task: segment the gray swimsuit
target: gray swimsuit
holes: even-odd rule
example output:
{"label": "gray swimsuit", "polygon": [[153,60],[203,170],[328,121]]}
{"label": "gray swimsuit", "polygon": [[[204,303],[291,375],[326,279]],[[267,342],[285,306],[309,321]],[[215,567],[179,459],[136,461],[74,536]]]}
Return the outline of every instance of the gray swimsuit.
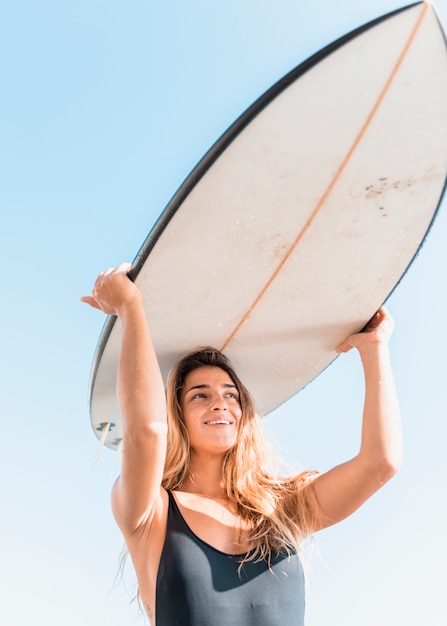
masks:
{"label": "gray swimsuit", "polygon": [[271,557],[271,571],[265,562],[248,561],[238,570],[242,556],[223,553],[200,539],[189,529],[172,495],[169,491],[169,505],[167,531],[158,572],[156,590],[156,626],[304,626],[304,575],[302,565],[297,555],[278,554]]}

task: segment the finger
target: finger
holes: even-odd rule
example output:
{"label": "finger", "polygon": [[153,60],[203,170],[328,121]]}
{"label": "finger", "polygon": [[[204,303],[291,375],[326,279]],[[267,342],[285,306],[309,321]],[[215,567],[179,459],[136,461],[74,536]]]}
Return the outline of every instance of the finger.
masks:
{"label": "finger", "polygon": [[381,307],[376,314],[368,324],[366,328],[367,331],[374,331],[377,327],[388,328],[391,332],[394,327],[394,321],[388,311],[385,307]]}
{"label": "finger", "polygon": [[127,262],[122,262],[116,267],[115,271],[118,272],[122,272],[127,273],[130,271],[131,267],[131,263]]}
{"label": "finger", "polygon": [[345,353],[352,349],[352,345],[349,341],[345,340],[345,341],[336,346],[335,350],[337,354],[344,353]]}
{"label": "finger", "polygon": [[101,287],[104,282],[108,277],[114,273],[115,269],[116,268],[109,267],[109,268],[102,272],[98,274],[97,278],[94,285],[93,292],[94,293],[96,289]]}
{"label": "finger", "polygon": [[390,317],[388,312],[386,308],[383,306],[379,308],[379,309],[367,323],[361,332],[368,332],[375,329],[381,324],[383,320]]}
{"label": "finger", "polygon": [[382,318],[380,313],[379,311],[374,314],[374,315],[367,323],[361,332],[367,332],[372,330],[377,327],[380,323]]}
{"label": "finger", "polygon": [[108,272],[109,274],[111,270],[110,269],[99,273],[94,284],[94,288],[95,288],[101,285]]}
{"label": "finger", "polygon": [[131,268],[131,264],[127,262],[124,262],[113,268],[113,267],[106,268],[106,270],[98,274],[98,276],[96,280],[95,285],[101,285],[104,279],[112,274],[125,273],[127,274]]}
{"label": "finger", "polygon": [[81,301],[88,304],[94,308],[99,309],[97,310],[102,310],[100,306],[97,301],[93,298],[89,296],[85,296],[80,298]]}
{"label": "finger", "polygon": [[113,273],[114,272],[114,268],[108,268],[103,272],[99,275],[103,278]]}

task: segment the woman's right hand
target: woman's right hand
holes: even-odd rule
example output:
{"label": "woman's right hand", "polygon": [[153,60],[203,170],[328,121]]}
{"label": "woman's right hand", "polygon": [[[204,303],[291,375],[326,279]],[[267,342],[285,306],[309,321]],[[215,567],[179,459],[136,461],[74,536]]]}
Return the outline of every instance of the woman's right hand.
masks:
{"label": "woman's right hand", "polygon": [[141,296],[140,290],[131,280],[128,275],[131,268],[131,263],[122,263],[115,268],[111,268],[99,274],[94,285],[91,296],[84,296],[80,300],[107,314],[118,315],[129,305],[139,300]]}

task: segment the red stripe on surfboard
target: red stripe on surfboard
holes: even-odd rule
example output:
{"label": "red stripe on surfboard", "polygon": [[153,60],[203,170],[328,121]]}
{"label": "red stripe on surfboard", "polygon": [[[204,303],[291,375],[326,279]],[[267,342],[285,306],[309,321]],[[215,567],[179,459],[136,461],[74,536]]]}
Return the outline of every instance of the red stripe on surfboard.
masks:
{"label": "red stripe on surfboard", "polygon": [[297,236],[276,268],[252,303],[222,346],[221,351],[225,350],[245,323],[276,278],[299,243],[307,231],[334,188],[369,127],[392,84],[402,64],[410,49],[429,7],[429,3],[425,2],[414,26],[385,84],[376,101],[354,141],[323,194],[302,229]]}

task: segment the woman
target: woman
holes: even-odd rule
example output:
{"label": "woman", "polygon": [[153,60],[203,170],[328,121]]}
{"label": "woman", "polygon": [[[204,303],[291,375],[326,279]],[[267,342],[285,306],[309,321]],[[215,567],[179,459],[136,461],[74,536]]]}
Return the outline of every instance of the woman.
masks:
{"label": "woman", "polygon": [[113,513],[123,533],[137,574],[140,596],[153,626],[222,626],[231,623],[243,626],[301,626],[304,622],[304,578],[299,553],[302,539],[349,516],[395,474],[401,462],[401,436],[399,412],[388,351],[393,322],[385,308],[381,308],[362,333],[353,334],[337,347],[338,353],[358,349],[364,369],[366,389],[360,450],[354,458],[323,474],[307,472],[285,478],[277,477],[269,465],[269,457],[249,394],[224,356],[212,347],[188,355],[174,368],[165,391],[138,288],[127,276],[130,264],[122,264],[99,275],[91,296],[81,300],[106,313],[119,316],[122,324],[122,343],[117,383],[124,428],[122,471],[112,490]]}

